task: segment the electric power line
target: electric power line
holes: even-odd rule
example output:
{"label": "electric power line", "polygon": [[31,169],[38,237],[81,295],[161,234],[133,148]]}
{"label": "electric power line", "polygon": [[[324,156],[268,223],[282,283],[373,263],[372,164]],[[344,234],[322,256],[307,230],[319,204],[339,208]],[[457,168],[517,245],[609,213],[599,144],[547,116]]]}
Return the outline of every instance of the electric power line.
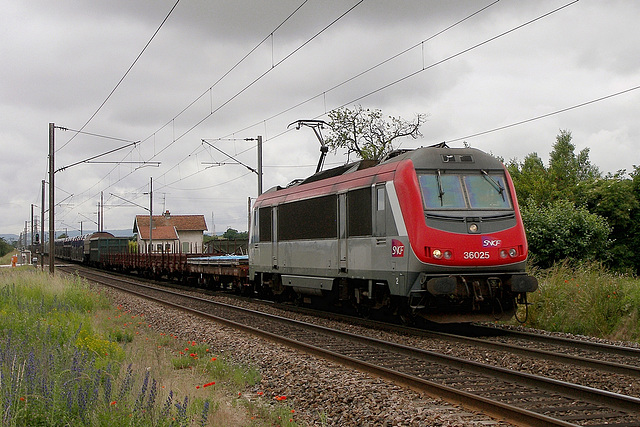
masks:
{"label": "electric power line", "polygon": [[177,6],[180,1],[181,0],[177,0],[169,12],[154,33],[141,51],[127,70],[122,77],[93,114],[90,117],[75,135],[74,135],[65,143],[59,148],[55,151],[59,151],[68,145],[93,119],[108,101],[118,88],[130,72],[156,36],[174,10]]}

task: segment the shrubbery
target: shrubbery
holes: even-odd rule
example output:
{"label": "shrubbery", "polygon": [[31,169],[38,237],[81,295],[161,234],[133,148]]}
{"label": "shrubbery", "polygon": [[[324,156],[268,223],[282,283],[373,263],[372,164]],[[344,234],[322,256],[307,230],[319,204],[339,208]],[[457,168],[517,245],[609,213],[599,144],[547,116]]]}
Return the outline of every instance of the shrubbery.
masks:
{"label": "shrubbery", "polygon": [[610,245],[609,236],[611,229],[606,220],[598,215],[590,213],[586,208],[576,206],[569,200],[558,200],[547,205],[539,205],[533,202],[525,205],[521,208],[521,212],[533,261],[537,265],[544,268],[552,267],[555,261],[566,259],[583,260],[601,260],[606,261],[607,250]]}
{"label": "shrubbery", "polygon": [[[527,326],[552,331],[559,331],[620,340],[640,341],[640,289],[637,278],[610,272],[599,263],[580,263],[572,267],[567,262],[557,264],[552,268],[534,272],[539,281],[539,287],[536,292],[529,295],[529,309]],[[520,317],[525,315],[521,312]]]}

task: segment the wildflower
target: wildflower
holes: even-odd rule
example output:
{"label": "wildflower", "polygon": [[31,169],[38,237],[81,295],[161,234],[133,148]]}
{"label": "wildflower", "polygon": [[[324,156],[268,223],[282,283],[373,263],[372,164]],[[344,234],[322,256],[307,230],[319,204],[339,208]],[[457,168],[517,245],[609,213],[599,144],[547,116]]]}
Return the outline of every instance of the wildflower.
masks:
{"label": "wildflower", "polygon": [[201,420],[200,425],[203,426],[206,424],[209,409],[210,403],[209,405],[209,400],[206,400],[204,404],[203,410],[201,416]]}
{"label": "wildflower", "polygon": [[212,385],[215,385],[215,382],[210,382],[208,383],[203,385],[203,387],[208,387]]}
{"label": "wildflower", "polygon": [[292,413],[295,413],[295,410],[293,409],[292,408],[290,412]]}
{"label": "wildflower", "polygon": [[216,357],[212,357],[211,360],[211,361],[215,361],[218,359]]}
{"label": "wildflower", "polygon": [[111,401],[110,405],[112,406],[116,405],[117,402],[114,400],[115,401]]}
{"label": "wildflower", "polygon": [[257,392],[257,395],[262,396],[263,394],[263,392],[259,391],[261,392]]}
{"label": "wildflower", "polygon": [[25,401],[25,397],[20,397],[20,401]]}
{"label": "wildflower", "polygon": [[200,388],[199,384],[197,387],[196,385],[196,389],[199,389]]}

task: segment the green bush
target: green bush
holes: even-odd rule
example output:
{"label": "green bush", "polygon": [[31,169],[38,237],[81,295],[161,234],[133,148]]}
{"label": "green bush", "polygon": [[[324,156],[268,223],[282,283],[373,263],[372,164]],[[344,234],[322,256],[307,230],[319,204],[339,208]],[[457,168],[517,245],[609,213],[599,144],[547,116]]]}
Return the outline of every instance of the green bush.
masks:
{"label": "green bush", "polygon": [[606,261],[608,252],[610,228],[606,220],[598,215],[590,213],[584,208],[575,206],[572,202],[565,200],[558,200],[548,205],[541,205],[531,202],[524,205],[521,209],[522,216],[533,263],[542,268],[549,268],[555,263],[568,259],[581,261],[586,260],[593,260]]}

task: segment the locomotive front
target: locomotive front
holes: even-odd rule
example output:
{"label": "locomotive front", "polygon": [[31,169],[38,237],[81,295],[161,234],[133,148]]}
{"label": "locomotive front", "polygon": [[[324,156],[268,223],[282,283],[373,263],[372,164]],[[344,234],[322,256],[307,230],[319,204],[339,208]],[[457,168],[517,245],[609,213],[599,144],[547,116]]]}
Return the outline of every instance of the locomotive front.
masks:
{"label": "locomotive front", "polygon": [[412,252],[408,260],[408,302],[413,311],[432,321],[460,321],[487,320],[510,317],[514,314],[518,303],[526,303],[526,293],[537,290],[537,280],[524,272],[528,252],[526,238],[512,181],[504,165],[492,156],[475,149],[452,149],[444,147],[415,150],[399,157],[394,182]]}

